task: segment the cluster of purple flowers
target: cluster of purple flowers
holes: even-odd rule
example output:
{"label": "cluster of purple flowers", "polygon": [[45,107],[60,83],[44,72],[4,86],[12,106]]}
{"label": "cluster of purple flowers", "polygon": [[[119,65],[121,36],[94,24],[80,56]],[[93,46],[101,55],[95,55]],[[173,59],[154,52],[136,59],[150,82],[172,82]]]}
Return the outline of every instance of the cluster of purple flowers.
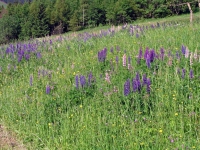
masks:
{"label": "cluster of purple flowers", "polygon": [[151,64],[154,60],[156,58],[156,54],[154,49],[150,50],[148,49],[150,48],[146,48],[146,50],[144,54],[144,59],[146,60],[146,64],[149,69],[151,65]]}
{"label": "cluster of purple flowers", "polygon": [[104,48],[104,49],[98,52],[98,58],[99,62],[104,62],[106,58],[107,54],[107,48]]}
{"label": "cluster of purple flowers", "polygon": [[[147,93],[150,93],[150,87],[151,83],[150,79],[146,77],[146,74],[143,75],[142,80],[141,82],[140,77],[140,75],[137,71],[136,76],[136,77],[132,79],[132,91],[134,92],[138,92],[140,93],[142,89],[142,87],[146,86],[146,89]],[[124,86],[124,95],[127,96],[130,94],[131,90],[131,82],[129,78],[125,83]]]}
{"label": "cluster of purple flowers", "polygon": [[[183,68],[182,71],[182,73],[181,73],[179,68],[178,68],[177,72],[180,76],[181,75],[182,79],[184,79],[186,74],[186,69]],[[194,74],[192,69],[190,69],[189,76],[190,79],[193,79],[194,78]]]}
{"label": "cluster of purple flowers", "polygon": [[75,85],[78,90],[79,88],[79,84],[80,82],[80,86],[83,88],[86,86],[91,86],[91,85],[93,81],[93,76],[91,72],[88,76],[88,81],[86,84],[86,77],[83,75],[78,76],[77,74],[75,77]]}
{"label": "cluster of purple flowers", "polygon": [[41,56],[40,52],[37,52],[37,47],[38,47],[36,43],[31,43],[25,44],[19,43],[15,45],[11,44],[7,47],[5,51],[6,55],[11,55],[11,58],[14,58],[15,55],[17,55],[18,62],[22,62],[21,61],[23,58],[27,60],[27,62],[30,58],[32,53],[36,54],[37,59],[38,58],[41,58]]}

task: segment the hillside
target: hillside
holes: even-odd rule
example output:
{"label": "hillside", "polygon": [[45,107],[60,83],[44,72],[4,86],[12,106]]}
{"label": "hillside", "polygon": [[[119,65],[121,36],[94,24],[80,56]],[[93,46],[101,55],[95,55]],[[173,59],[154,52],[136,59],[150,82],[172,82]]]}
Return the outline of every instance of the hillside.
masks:
{"label": "hillside", "polygon": [[[47,37],[41,40],[35,39],[25,42],[20,42],[0,47],[0,98],[0,123],[15,133],[18,138],[22,140],[27,149],[58,149],[62,150],[69,149],[131,149],[135,150],[164,149],[172,150],[177,149],[200,149],[200,91],[199,87],[200,83],[200,67],[199,63],[200,57],[200,47],[198,38],[200,35],[200,19],[195,19],[192,25],[189,22],[189,15],[166,18],[158,20],[145,20],[141,23],[127,24],[127,26],[112,27],[109,29],[100,30],[96,29],[79,32],[75,32],[58,36]],[[199,13],[194,15],[194,18],[199,16]]]}

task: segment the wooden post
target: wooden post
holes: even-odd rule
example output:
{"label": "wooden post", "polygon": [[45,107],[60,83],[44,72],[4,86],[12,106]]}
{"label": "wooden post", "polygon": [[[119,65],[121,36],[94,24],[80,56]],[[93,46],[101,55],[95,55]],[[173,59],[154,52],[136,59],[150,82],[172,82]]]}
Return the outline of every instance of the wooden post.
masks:
{"label": "wooden post", "polygon": [[191,8],[190,3],[187,2],[188,7],[190,11],[190,23],[192,23],[193,15],[192,9]]}

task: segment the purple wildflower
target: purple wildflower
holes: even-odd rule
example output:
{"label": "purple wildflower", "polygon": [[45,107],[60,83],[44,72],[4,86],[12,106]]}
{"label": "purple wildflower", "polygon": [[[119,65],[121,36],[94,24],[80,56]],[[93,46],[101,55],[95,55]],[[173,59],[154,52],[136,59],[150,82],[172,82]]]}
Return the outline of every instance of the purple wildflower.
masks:
{"label": "purple wildflower", "polygon": [[147,79],[147,85],[146,83],[147,87],[146,91],[147,89],[147,93],[150,93],[150,87],[151,83],[150,79]]}
{"label": "purple wildflower", "polygon": [[160,56],[161,60],[164,60],[164,55],[165,51],[164,53],[164,48],[161,48],[160,51]]}
{"label": "purple wildflower", "polygon": [[154,50],[151,50],[149,55],[150,61],[151,62],[153,62],[155,57],[156,57],[156,54]]}
{"label": "purple wildflower", "polygon": [[191,68],[190,71],[190,79],[194,78],[193,70]]}
{"label": "purple wildflower", "polygon": [[118,64],[119,59],[117,55],[116,58],[116,63]]}
{"label": "purple wildflower", "polygon": [[180,56],[179,51],[176,51],[176,58],[179,59],[180,59]]}
{"label": "purple wildflower", "polygon": [[92,80],[93,76],[91,72],[88,76],[88,84],[90,87]]}
{"label": "purple wildflower", "polygon": [[81,74],[80,79],[80,83],[82,87],[82,88],[86,85],[86,81],[85,76],[82,76]]}
{"label": "purple wildflower", "polygon": [[186,51],[186,47],[183,45],[182,44],[181,50],[183,55],[185,55]]}
{"label": "purple wildflower", "polygon": [[131,57],[129,55],[128,60],[128,64],[131,64]]}
{"label": "purple wildflower", "polygon": [[137,62],[139,65],[140,63],[140,61],[142,57],[142,48],[140,48],[138,57]]}
{"label": "purple wildflower", "polygon": [[39,60],[41,57],[42,57],[40,52],[37,52],[36,55]]}
{"label": "purple wildflower", "polygon": [[137,32],[136,34],[136,38],[139,38],[139,34]]}
{"label": "purple wildflower", "polygon": [[186,77],[185,76],[186,70],[184,69],[182,69],[182,78]]}
{"label": "purple wildflower", "polygon": [[76,88],[78,89],[79,87],[79,78],[77,74],[75,77]]}
{"label": "purple wildflower", "polygon": [[113,47],[111,47],[110,52],[113,53],[114,51],[113,52]]}
{"label": "purple wildflower", "polygon": [[49,85],[47,85],[46,88],[46,94],[50,94],[50,91],[51,89]]}
{"label": "purple wildflower", "polygon": [[26,54],[25,57],[27,61],[30,59],[30,55],[28,54]]}
{"label": "purple wildflower", "polygon": [[146,64],[149,69],[151,64],[150,62],[150,58],[149,55],[147,55],[146,60]]}
{"label": "purple wildflower", "polygon": [[125,82],[124,87],[124,96],[128,96],[130,92],[130,80],[129,79]]}
{"label": "purple wildflower", "polygon": [[140,80],[140,75],[138,71],[136,74],[136,80]]}
{"label": "purple wildflower", "polygon": [[98,52],[98,58],[99,62],[104,62],[106,58],[107,52],[107,48],[104,48],[104,49]]}
{"label": "purple wildflower", "polygon": [[138,88],[137,84],[137,80],[133,78],[132,83],[133,92],[137,92]]}
{"label": "purple wildflower", "polygon": [[147,78],[145,73],[143,76],[143,85],[147,84]]}

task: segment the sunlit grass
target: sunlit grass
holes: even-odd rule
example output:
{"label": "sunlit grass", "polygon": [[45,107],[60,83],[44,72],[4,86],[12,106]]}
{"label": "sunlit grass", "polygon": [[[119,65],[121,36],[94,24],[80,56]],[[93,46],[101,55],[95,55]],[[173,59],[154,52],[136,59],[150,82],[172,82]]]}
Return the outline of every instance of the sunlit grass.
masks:
{"label": "sunlit grass", "polygon": [[[51,45],[49,40],[36,42],[38,46],[37,52],[41,52],[41,58],[37,58],[35,52],[30,53],[31,57],[28,61],[24,58],[18,63],[17,55],[5,54],[6,46],[1,51],[0,65],[1,69],[0,78],[0,113],[1,121],[9,127],[32,149],[133,149],[199,149],[200,122],[199,81],[199,59],[193,59],[193,64],[190,66],[190,58],[185,58],[181,51],[181,45],[188,47],[190,53],[197,51],[199,56],[200,45],[199,44],[200,31],[199,23],[194,23],[192,26],[187,23],[180,23],[178,24],[168,24],[153,28],[149,26],[141,32],[138,27],[138,33],[139,37],[136,37],[136,30],[131,37],[129,27],[113,33],[106,30],[107,36],[103,35],[99,32],[90,36],[87,34],[69,40],[70,35],[63,36],[59,39],[54,38]],[[140,64],[136,62],[141,47],[144,55],[147,46],[150,50],[154,49],[157,54],[160,54],[160,48],[164,48],[165,54],[164,61],[157,57],[152,63],[149,69],[143,55]],[[140,80],[145,73],[151,81],[150,94],[146,91],[146,86],[143,87],[140,92],[132,92],[132,79],[136,77],[137,71],[140,75]],[[77,89],[76,86],[75,77],[80,75],[85,76],[87,83],[90,72],[93,76],[92,81],[92,85]],[[124,84],[129,78],[131,82],[131,92],[128,96],[124,96]],[[107,55],[105,61],[101,62],[98,61],[98,52],[105,48],[107,48]],[[130,62],[131,68],[129,69],[123,66],[122,58],[124,55],[131,58]],[[194,78],[190,79],[190,70],[192,69],[194,73]],[[183,79],[182,77],[182,69],[187,70]],[[50,93],[46,93],[46,86],[50,86]],[[110,76],[110,83],[106,78],[106,73]],[[177,58],[177,50],[182,58]],[[31,75],[33,77],[31,86],[30,81]],[[120,58],[116,63],[116,57]],[[109,51],[113,47],[113,52]]]}

